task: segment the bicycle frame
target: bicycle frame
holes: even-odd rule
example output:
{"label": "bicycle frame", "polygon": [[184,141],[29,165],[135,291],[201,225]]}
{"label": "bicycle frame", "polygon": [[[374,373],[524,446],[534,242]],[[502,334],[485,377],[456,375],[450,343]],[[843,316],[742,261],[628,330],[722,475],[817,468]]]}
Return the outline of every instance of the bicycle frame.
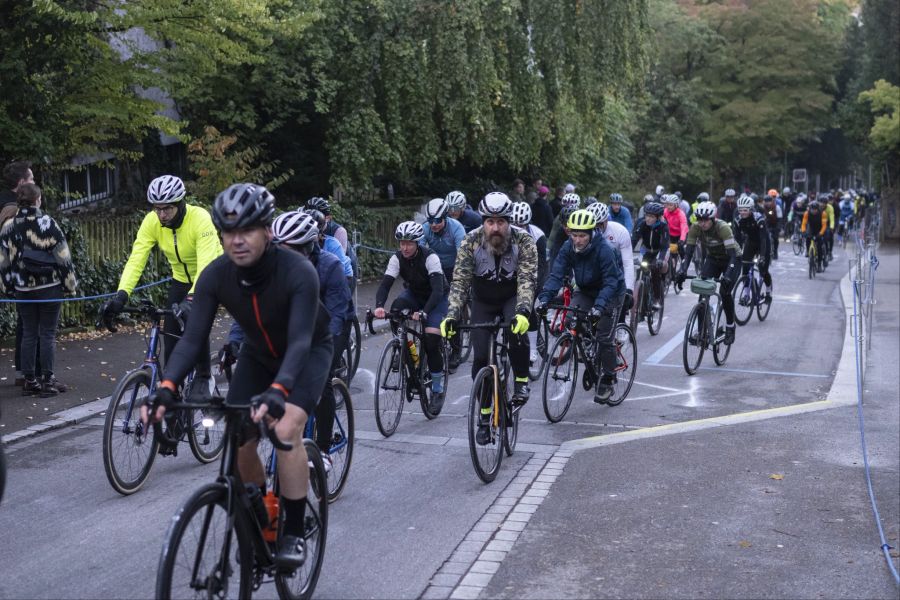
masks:
{"label": "bicycle frame", "polygon": [[[508,383],[509,370],[504,363],[501,374],[500,362],[506,358],[507,334],[507,324],[501,323],[501,317],[497,317],[493,322],[477,324],[460,324],[458,329],[485,329],[492,330],[492,342],[489,353],[488,366],[492,369],[494,376],[494,395],[492,400],[493,404],[494,426],[499,426],[500,397],[502,396],[505,404],[509,404]],[[522,407],[512,407],[513,414]],[[501,332],[501,336],[496,335]]]}
{"label": "bicycle frame", "polygon": [[567,276],[563,281],[562,304],[556,308],[560,309],[548,323],[548,331],[553,335],[558,335],[564,329],[568,314],[567,311],[571,303],[571,298],[573,293],[572,284]]}

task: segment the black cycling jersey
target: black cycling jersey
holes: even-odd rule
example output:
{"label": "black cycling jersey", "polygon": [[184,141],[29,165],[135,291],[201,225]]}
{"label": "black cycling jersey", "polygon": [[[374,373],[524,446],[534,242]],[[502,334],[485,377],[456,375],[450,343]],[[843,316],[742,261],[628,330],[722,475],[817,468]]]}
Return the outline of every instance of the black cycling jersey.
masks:
{"label": "black cycling jersey", "polygon": [[289,391],[304,384],[297,378],[307,364],[311,348],[322,345],[331,347],[331,336],[328,329],[329,315],[319,299],[319,283],[316,269],[307,258],[296,252],[271,245],[257,264],[247,268],[238,267],[225,255],[220,256],[204,269],[197,281],[191,315],[182,338],[177,345],[165,370],[165,379],[179,383],[194,365],[203,340],[207,339],[219,305],[223,305],[244,331],[245,339],[240,356],[248,354],[267,369],[276,374],[273,380]]}
{"label": "black cycling jersey", "polygon": [[404,258],[401,251],[397,251],[390,259],[380,286],[376,294],[376,307],[384,307],[390,289],[397,277],[402,277],[406,286],[423,306],[422,310],[428,315],[446,293],[449,288],[438,255],[429,248],[418,247],[416,254],[410,259]]}
{"label": "black cycling jersey", "polygon": [[737,213],[732,226],[736,242],[746,249],[751,248],[762,257],[767,256],[769,248],[768,241],[768,231],[766,225],[766,219],[760,213],[752,212],[746,217],[742,217]]}

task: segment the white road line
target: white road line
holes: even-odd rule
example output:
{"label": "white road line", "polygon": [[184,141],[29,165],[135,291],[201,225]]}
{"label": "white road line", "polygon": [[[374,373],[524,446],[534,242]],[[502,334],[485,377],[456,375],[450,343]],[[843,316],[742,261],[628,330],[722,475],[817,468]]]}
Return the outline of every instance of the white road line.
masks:
{"label": "white road line", "polygon": [[[827,379],[832,377],[828,375],[792,372],[740,369],[714,366],[700,366],[699,370],[719,371],[754,374],[814,378],[823,378]],[[661,364],[650,364],[650,366],[669,368],[683,369],[683,365]],[[649,364],[646,360],[644,364]]]}
{"label": "white road line", "polygon": [[649,356],[644,362],[644,364],[655,364],[659,363],[673,350],[682,343],[684,336],[684,332],[679,332]]}

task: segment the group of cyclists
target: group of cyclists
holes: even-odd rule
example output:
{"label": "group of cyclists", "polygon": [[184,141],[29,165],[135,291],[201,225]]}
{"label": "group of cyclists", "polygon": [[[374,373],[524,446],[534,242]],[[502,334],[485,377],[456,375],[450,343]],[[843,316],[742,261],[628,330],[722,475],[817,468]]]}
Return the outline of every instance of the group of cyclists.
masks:
{"label": "group of cyclists", "polygon": [[[425,203],[425,222],[404,221],[395,228],[397,250],[390,256],[375,298],[374,317],[386,318],[389,292],[399,277],[405,285],[388,310],[407,310],[423,327],[423,349],[431,376],[431,413],[440,413],[446,391],[443,338],[448,340],[450,370],[460,367],[459,327],[466,307],[471,323],[485,323],[499,317],[509,329],[507,353],[513,376],[512,402],[520,405],[529,401],[530,332],[564,285],[573,285],[572,305],[590,314],[598,346],[599,378],[593,401],[606,404],[616,380],[615,332],[633,303],[635,250],[650,267],[655,298],[660,298],[670,256],[680,259],[672,280],[683,283],[689,266],[699,257],[698,276],[719,279],[726,320],[725,345],[735,342],[735,314],[731,288],[755,258],[765,282],[765,302],[771,302],[772,279],[767,266],[778,257],[778,241],[783,229],[802,232],[829,253],[835,232],[842,234],[859,214],[861,203],[853,190],[815,197],[771,190],[762,198],[728,189],[717,204],[704,192],[691,205],[678,192],[668,195],[662,185],[647,195],[635,218],[620,193],[611,194],[607,205],[590,196],[584,203],[573,187],[549,205],[554,213],[549,233],[532,224],[533,204],[498,191],[483,196],[474,211],[461,191]],[[173,269],[166,303],[176,309],[166,323],[165,366],[160,383],[141,411],[144,422],[159,421],[179,398],[183,379],[193,368],[201,381],[210,377],[209,335],[219,305],[235,320],[220,359],[235,366],[226,402],[252,401],[252,421],[269,423],[281,440],[293,443],[294,451],[279,451],[278,468],[285,519],[276,559],[285,568],[295,568],[304,561],[303,527],[308,474],[301,436],[309,416],[315,413],[317,442],[327,462],[335,410],[331,379],[346,345],[356,309],[352,297],[360,269],[346,229],[332,219],[328,200],[315,196],[302,207],[276,215],[274,196],[261,185],[235,183],[217,196],[210,211],[186,204],[184,182],[169,174],[152,180],[146,196],[152,208],[142,223],[115,295],[102,309],[103,320],[110,323],[128,302],[154,245],[160,247]],[[237,462],[243,480],[265,486],[265,474],[256,450],[258,430],[248,426]],[[492,341],[488,330],[472,330],[472,377],[488,362]],[[488,444],[488,408],[483,407],[476,443]],[[209,394],[210,385],[192,385],[192,394]]]}

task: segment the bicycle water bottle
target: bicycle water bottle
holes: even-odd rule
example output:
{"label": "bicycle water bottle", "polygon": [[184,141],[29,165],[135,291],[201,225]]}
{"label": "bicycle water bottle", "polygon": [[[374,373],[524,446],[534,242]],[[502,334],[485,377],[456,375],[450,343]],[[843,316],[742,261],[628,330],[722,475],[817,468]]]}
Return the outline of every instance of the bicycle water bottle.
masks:
{"label": "bicycle water bottle", "polygon": [[408,340],[407,343],[409,351],[415,366],[418,366],[419,361],[419,357],[417,348],[415,344],[412,340]]}
{"label": "bicycle water bottle", "polygon": [[259,487],[255,484],[251,483],[246,483],[245,485],[252,510],[256,516],[260,525],[261,529],[266,530],[269,525],[269,514]]}
{"label": "bicycle water bottle", "polygon": [[269,542],[275,542],[277,538],[278,521],[280,506],[278,496],[272,490],[263,496],[263,501],[268,514],[269,526],[263,529],[263,535],[265,540]]}

